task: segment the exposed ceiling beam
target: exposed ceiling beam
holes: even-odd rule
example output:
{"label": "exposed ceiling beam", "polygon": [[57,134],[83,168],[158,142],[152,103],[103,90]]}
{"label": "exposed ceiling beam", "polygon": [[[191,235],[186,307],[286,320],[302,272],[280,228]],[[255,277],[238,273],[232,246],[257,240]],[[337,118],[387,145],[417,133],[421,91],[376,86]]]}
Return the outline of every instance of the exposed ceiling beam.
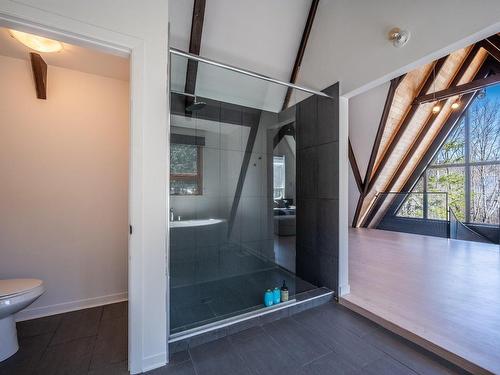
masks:
{"label": "exposed ceiling beam", "polygon": [[494,85],[498,84],[500,81],[500,74],[495,74],[488,77],[480,79],[475,80],[464,84],[452,87],[439,91],[438,92],[417,97],[413,103],[413,105],[421,104],[449,98],[454,96],[461,95],[472,92]]}
{"label": "exposed ceiling beam", "polygon": [[[406,130],[417,110],[418,106],[411,106],[409,110],[398,129],[395,135],[382,156],[381,160],[369,182],[366,187],[368,193],[373,187],[385,166],[401,137]],[[437,75],[444,64],[446,60],[447,56],[445,56],[436,61],[434,68],[430,70],[429,74],[426,80],[419,91],[417,97],[423,94],[428,91],[432,84],[434,76],[433,69],[435,69]]]}
{"label": "exposed ceiling beam", "polygon": [[[194,0],[189,48],[189,52],[193,54],[199,55],[200,53],[203,27],[205,10],[206,0]],[[191,94],[195,94],[196,81],[197,75],[198,62],[188,58],[185,88],[185,92]],[[186,97],[186,101],[193,102],[193,97]]]}
{"label": "exposed ceiling beam", "polygon": [[487,52],[494,58],[499,62],[500,62],[500,41],[498,41],[493,38],[488,38],[481,42],[481,46],[486,49]]}
{"label": "exposed ceiling beam", "polygon": [[[418,148],[434,124],[439,114],[440,113],[431,113],[418,135],[394,174],[391,178],[385,190],[386,192],[390,192],[414,156]],[[444,123],[443,128],[454,126],[471,103],[475,93],[467,93],[461,98],[462,106],[458,111],[452,111]],[[453,87],[459,82],[467,71],[470,63],[467,64],[463,63],[449,86]],[[374,204],[370,213],[366,217],[364,225],[369,226],[375,215],[375,207],[381,208],[384,199],[388,199],[388,195],[383,195],[379,198],[383,201],[376,205]],[[434,139],[425,152],[423,159],[429,154],[433,155],[429,160],[433,158],[438,149],[434,149]],[[475,78],[484,78],[489,70],[483,66],[476,75]],[[414,170],[407,180],[411,179],[415,172]],[[413,178],[412,186],[418,180]],[[399,191],[408,191],[403,188]],[[418,177],[422,174],[420,170]],[[405,186],[408,184],[406,180]],[[415,169],[417,171],[418,165]],[[439,132],[436,138],[438,138]]]}
{"label": "exposed ceiling beam", "polygon": [[[289,82],[291,83],[295,83],[298,75],[305,51],[307,43],[312,27],[316,12],[319,4],[319,0],[312,0],[308,15],[304,29],[299,47],[294,64]],[[288,86],[287,90],[282,108],[284,111],[288,106],[291,96],[293,89]]]}
{"label": "exposed ceiling beam", "polygon": [[351,143],[349,138],[348,143],[348,152],[349,160],[358,189],[360,195],[363,191],[363,184],[361,176],[357,162],[353,151]]}
{"label": "exposed ceiling beam", "polygon": [[352,226],[356,228],[364,199],[368,191],[367,187],[371,177],[380,145],[387,121],[390,110],[397,88],[406,75],[403,75],[392,80],[391,81],[389,89],[384,106],[381,118],[376,135],[364,179],[363,184],[363,189],[360,194],[354,216]]}
{"label": "exposed ceiling beam", "polygon": [[47,65],[43,59],[39,54],[31,52],[30,57],[35,84],[37,99],[47,99]]}
{"label": "exposed ceiling beam", "polygon": [[[477,94],[470,93],[463,96],[461,100],[463,106],[461,110],[453,112],[449,117],[445,123],[420,161],[410,177],[405,183],[401,191],[406,192],[411,190],[418,179],[447,138],[458,122],[460,118],[470,105]],[[475,78],[484,77],[491,68],[491,65],[483,64]]]}

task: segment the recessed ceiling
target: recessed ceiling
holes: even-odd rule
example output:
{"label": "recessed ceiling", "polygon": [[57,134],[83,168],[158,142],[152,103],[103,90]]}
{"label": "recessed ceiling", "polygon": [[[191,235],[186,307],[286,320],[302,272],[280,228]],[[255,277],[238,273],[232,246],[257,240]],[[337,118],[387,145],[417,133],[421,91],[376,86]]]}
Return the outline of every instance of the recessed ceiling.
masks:
{"label": "recessed ceiling", "polygon": [[[64,47],[62,51],[54,53],[39,53],[49,66],[55,66],[103,76],[128,81],[129,79],[129,59],[87,48],[80,47],[72,44],[62,43]],[[22,59],[29,60],[29,52],[35,52],[14,39],[6,28],[0,28],[0,55]]]}

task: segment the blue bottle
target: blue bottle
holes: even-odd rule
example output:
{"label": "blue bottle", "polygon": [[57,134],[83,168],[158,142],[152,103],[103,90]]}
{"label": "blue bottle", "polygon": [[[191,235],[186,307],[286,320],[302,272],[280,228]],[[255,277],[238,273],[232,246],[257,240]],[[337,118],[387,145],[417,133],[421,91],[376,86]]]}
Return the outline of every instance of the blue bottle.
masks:
{"label": "blue bottle", "polygon": [[267,289],[265,292],[264,297],[264,304],[267,308],[268,307],[273,305],[273,293],[271,289]]}
{"label": "blue bottle", "polygon": [[281,293],[280,288],[276,287],[273,291],[273,304],[279,304],[281,301]]}

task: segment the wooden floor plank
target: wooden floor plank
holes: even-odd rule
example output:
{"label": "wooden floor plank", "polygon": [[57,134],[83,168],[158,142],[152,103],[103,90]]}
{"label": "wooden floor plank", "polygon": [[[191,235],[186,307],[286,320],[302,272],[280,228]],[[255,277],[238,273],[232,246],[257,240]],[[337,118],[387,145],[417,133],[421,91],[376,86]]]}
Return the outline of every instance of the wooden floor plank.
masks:
{"label": "wooden floor plank", "polygon": [[476,373],[500,373],[500,247],[494,245],[370,229],[357,228],[349,231],[349,277],[351,293],[344,297],[344,304],[406,337],[412,339],[441,355],[447,355],[447,359]]}

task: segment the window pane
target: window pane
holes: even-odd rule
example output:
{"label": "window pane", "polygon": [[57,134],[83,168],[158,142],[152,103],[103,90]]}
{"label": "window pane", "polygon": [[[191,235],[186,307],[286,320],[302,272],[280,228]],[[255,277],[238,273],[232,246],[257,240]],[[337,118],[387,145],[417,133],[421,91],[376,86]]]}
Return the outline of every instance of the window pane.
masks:
{"label": "window pane", "polygon": [[409,194],[400,208],[396,214],[396,216],[403,217],[423,218],[423,179],[421,176],[412,190],[413,193],[420,193],[418,194]]}
{"label": "window pane", "polygon": [[170,160],[171,164],[171,174],[183,174],[187,173],[192,174],[197,174],[197,154],[198,150],[196,145],[176,144],[171,144]]}
{"label": "window pane", "polygon": [[450,208],[453,209],[459,220],[465,220],[465,171],[464,167],[442,167],[438,168],[429,168],[427,171],[427,192],[448,192],[448,203]]}
{"label": "window pane", "polygon": [[500,86],[486,88],[485,95],[482,99],[476,98],[469,110],[470,124],[470,149],[471,161],[485,161],[500,160]]}
{"label": "window pane", "polygon": [[402,217],[419,218],[423,218],[423,193],[410,193],[395,216]]}
{"label": "window pane", "polygon": [[493,224],[499,224],[499,211],[500,189],[500,164],[494,165],[471,166],[471,197],[470,218],[471,222]]}
{"label": "window pane", "polygon": [[274,195],[274,199],[281,199],[285,197],[285,156],[273,156],[273,173]]}
{"label": "window pane", "polygon": [[448,216],[447,213],[447,209],[446,194],[442,193],[427,193],[428,207],[428,213],[427,215],[428,219],[441,220],[447,220]]}
{"label": "window pane", "polygon": [[465,119],[462,117],[459,123],[455,129],[450,135],[445,142],[434,159],[432,165],[452,164],[461,163],[465,162]]}
{"label": "window pane", "polygon": [[189,180],[171,179],[170,184],[170,195],[199,195],[198,189],[198,185],[196,180]]}

